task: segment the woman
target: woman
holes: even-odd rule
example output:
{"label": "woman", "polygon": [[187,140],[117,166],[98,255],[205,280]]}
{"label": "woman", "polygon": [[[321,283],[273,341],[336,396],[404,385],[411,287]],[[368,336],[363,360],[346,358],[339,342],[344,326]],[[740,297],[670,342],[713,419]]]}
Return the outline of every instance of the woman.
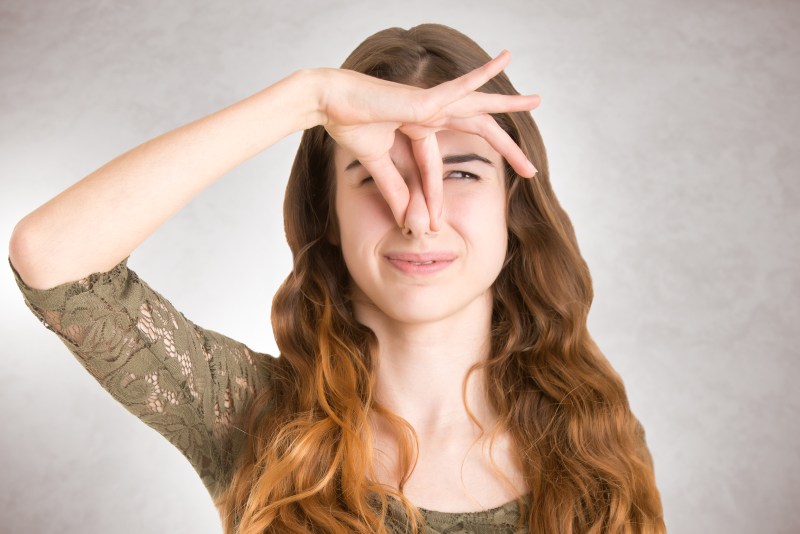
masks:
{"label": "woman", "polygon": [[[622,382],[587,333],[586,320],[592,298],[591,280],[571,225],[550,187],[544,145],[529,112],[539,104],[538,96],[520,96],[501,72],[511,57],[505,52],[493,59],[467,37],[446,26],[426,24],[407,30],[392,27],[367,38],[338,69],[303,70],[230,107],[152,140],[113,160],[24,218],[15,229],[8,257],[29,306],[118,401],[177,446],[195,467],[218,505],[226,532],[617,532],[664,532],[661,506],[643,430],[630,410]],[[281,357],[268,358],[229,338],[191,323],[125,265],[132,250],[197,192],[238,164],[298,129],[304,130],[283,203],[286,231],[295,267],[274,297],[272,320]],[[84,233],[93,239],[80,244],[67,238]]]}

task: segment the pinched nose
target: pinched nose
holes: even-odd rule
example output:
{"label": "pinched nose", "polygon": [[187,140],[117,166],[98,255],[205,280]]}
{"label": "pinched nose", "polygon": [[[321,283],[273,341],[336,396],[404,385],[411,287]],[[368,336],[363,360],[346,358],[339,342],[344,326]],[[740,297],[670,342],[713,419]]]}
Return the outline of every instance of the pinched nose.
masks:
{"label": "pinched nose", "polygon": [[437,234],[430,227],[431,223],[429,209],[420,181],[418,180],[413,180],[408,184],[409,190],[409,202],[406,214],[405,224],[402,230],[405,237],[420,237],[424,235],[428,235]]}

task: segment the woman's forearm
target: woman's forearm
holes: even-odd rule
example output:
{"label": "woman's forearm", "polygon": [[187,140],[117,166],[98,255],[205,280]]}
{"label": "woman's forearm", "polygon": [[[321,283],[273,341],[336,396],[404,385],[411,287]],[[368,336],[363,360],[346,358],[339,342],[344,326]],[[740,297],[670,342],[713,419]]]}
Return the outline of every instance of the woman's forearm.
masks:
{"label": "woman's forearm", "polygon": [[20,220],[12,234],[9,253],[11,261],[25,282],[33,288],[44,289],[81,278],[89,274],[108,270],[125,258],[161,225],[200,192],[232,169],[291,133],[320,124],[318,77],[313,70],[301,70],[259,92],[221,110],[152,139],[117,157],[70,187]]}

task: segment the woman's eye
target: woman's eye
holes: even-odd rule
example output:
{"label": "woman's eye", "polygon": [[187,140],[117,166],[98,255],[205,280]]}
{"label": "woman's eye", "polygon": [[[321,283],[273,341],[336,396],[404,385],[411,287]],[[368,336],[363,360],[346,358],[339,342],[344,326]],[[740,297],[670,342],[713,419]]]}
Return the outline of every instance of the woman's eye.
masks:
{"label": "woman's eye", "polygon": [[[462,171],[453,171],[450,173],[448,173],[447,177],[453,177],[460,180],[466,179],[469,180],[476,180],[481,179],[476,175],[468,172]],[[452,176],[454,175],[462,175],[460,176]]]}
{"label": "woman's eye", "polygon": [[[478,180],[481,178],[474,174],[464,171],[452,171],[447,174],[445,178],[449,178],[451,177],[460,180]],[[371,176],[368,176],[362,180],[361,184],[369,183],[370,182],[375,182]]]}

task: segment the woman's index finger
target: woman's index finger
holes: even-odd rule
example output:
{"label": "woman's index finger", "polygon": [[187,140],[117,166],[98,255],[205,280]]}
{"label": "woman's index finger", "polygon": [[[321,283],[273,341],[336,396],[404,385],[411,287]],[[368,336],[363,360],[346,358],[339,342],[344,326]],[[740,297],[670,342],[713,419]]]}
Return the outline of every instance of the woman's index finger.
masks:
{"label": "woman's index finger", "polygon": [[439,231],[439,224],[443,203],[443,164],[436,135],[433,131],[431,134],[421,139],[412,139],[412,151],[420,171],[423,191],[428,209],[431,232]]}
{"label": "woman's index finger", "polygon": [[402,227],[404,223],[410,195],[408,187],[405,181],[395,166],[389,154],[386,153],[378,159],[372,160],[360,160],[365,169],[370,173],[379,191],[386,201],[393,214],[398,226]]}

